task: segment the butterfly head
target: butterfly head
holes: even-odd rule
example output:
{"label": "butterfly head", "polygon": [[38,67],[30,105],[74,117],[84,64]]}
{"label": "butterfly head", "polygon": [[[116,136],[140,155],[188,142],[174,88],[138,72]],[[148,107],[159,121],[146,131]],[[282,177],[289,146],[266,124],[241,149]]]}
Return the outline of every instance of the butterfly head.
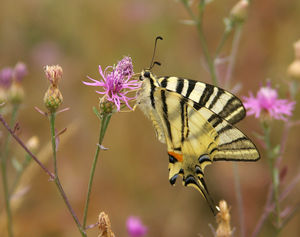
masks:
{"label": "butterfly head", "polygon": [[141,81],[143,81],[148,78],[149,79],[151,79],[153,76],[150,70],[148,69],[144,70],[140,73],[139,81],[140,80]]}

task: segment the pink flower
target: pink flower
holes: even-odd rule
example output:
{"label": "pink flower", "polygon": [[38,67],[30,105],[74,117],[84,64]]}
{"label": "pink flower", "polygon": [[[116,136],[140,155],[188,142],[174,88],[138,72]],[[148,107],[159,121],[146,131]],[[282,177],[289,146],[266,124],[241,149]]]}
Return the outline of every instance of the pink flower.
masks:
{"label": "pink flower", "polygon": [[132,109],[128,102],[136,98],[137,97],[127,97],[126,94],[136,89],[140,88],[141,84],[138,80],[131,80],[133,74],[133,70],[132,61],[130,57],[125,57],[120,61],[119,61],[116,67],[109,66],[103,71],[101,66],[99,64],[99,72],[103,80],[96,80],[92,78],[88,77],[92,82],[82,82],[86,85],[93,86],[97,86],[103,89],[103,91],[95,91],[98,93],[104,95],[104,98],[109,101],[114,103],[116,106],[119,112],[121,108],[121,104],[125,103],[128,108]]}
{"label": "pink flower", "polygon": [[141,237],[145,235],[147,231],[147,227],[142,224],[141,220],[137,217],[130,216],[127,220],[126,224],[128,233],[129,233],[130,237]]}
{"label": "pink flower", "polygon": [[261,114],[261,113],[265,112],[272,118],[286,121],[288,116],[289,118],[292,114],[292,110],[293,110],[296,103],[297,102],[291,101],[286,100],[288,99],[278,99],[278,94],[276,90],[271,88],[271,86],[269,82],[266,87],[261,87],[256,96],[255,98],[251,92],[249,97],[244,97],[243,99],[245,100],[244,105],[247,110],[248,108],[248,115],[253,115],[253,113],[257,119]]}

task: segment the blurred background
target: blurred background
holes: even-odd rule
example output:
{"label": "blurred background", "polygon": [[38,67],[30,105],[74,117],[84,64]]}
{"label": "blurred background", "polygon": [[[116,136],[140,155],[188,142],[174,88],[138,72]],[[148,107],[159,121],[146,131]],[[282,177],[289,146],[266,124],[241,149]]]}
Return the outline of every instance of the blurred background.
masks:
{"label": "blurred background", "polygon": [[[189,18],[182,4],[173,0],[116,0],[112,1],[22,0],[17,1],[1,0],[0,7],[0,67],[13,66],[19,61],[26,63],[29,72],[23,83],[26,97],[18,118],[21,127],[20,136],[24,141],[37,134],[41,142],[41,149],[45,149],[50,137],[49,121],[34,110],[34,105],[44,110],[43,97],[48,85],[43,70],[44,65],[60,64],[65,72],[59,85],[64,98],[63,107],[70,107],[69,111],[57,116],[57,129],[69,128],[61,137],[58,154],[59,176],[70,200],[81,220],[90,169],[98,138],[99,121],[92,111],[92,107],[98,105],[98,97],[93,88],[82,85],[87,75],[100,79],[98,65],[106,66],[114,64],[124,56],[132,56],[135,73],[149,66],[152,55],[154,39],[160,34],[165,39],[159,43],[156,58],[163,65],[154,69],[156,75],[175,75],[211,83],[208,72],[203,65],[203,56],[196,28],[179,22]],[[101,152],[93,187],[88,218],[88,224],[96,223],[99,212],[104,211],[109,215],[115,236],[127,236],[125,224],[127,217],[131,215],[139,216],[148,228],[148,236],[213,236],[208,223],[215,224],[215,220],[204,199],[194,189],[183,187],[179,178],[175,187],[170,186],[168,179],[168,159],[165,145],[157,141],[151,122],[138,110],[130,113],[118,113],[113,115],[103,145],[110,150]],[[249,91],[257,91],[269,77],[274,86],[281,85],[279,92],[285,97],[287,90],[285,84],[287,68],[294,58],[293,43],[300,38],[300,0],[253,1],[250,7],[239,49],[232,84],[240,83],[242,87],[237,96],[247,96]],[[79,236],[75,225],[54,185],[41,170],[37,169],[28,185],[29,191],[22,197],[22,205],[12,214],[16,236]],[[238,163],[240,178],[244,199],[247,237],[251,233],[263,209],[270,180],[269,168],[262,147],[252,133],[261,131],[258,120],[253,117],[248,117],[238,125],[257,145],[261,151],[262,159],[254,163]],[[206,180],[210,192],[216,201],[225,199],[231,207],[232,225],[237,228],[234,236],[239,236],[239,225],[232,162],[220,162],[206,168]],[[211,52],[215,51],[224,28],[223,18],[227,17],[236,0],[215,1],[207,6],[204,18],[204,30]],[[288,172],[285,182],[289,182],[300,170],[298,128],[290,132],[287,149],[283,162]],[[300,215],[296,214],[279,236],[300,236]],[[276,129],[273,135],[274,143],[279,143],[283,122],[274,122]],[[268,220],[260,236],[272,236],[272,220]],[[299,184],[286,203],[299,203]],[[12,141],[15,156],[23,157],[24,153],[16,143]],[[220,56],[227,56],[232,45],[229,39]],[[88,231],[89,236],[97,236],[97,228]],[[4,205],[1,186],[0,207],[3,212]],[[299,117],[298,107],[293,117]],[[52,169],[52,162],[48,162],[47,166]],[[1,236],[7,236],[3,231]]]}

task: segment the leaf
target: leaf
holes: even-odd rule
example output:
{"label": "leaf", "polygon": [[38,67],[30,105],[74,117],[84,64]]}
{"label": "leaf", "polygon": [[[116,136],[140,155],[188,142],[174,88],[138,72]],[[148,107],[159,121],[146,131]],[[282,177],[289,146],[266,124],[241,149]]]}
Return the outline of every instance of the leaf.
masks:
{"label": "leaf", "polygon": [[98,117],[101,121],[102,117],[99,112],[95,106],[93,106],[93,111],[97,117]]}
{"label": "leaf", "polygon": [[193,26],[197,24],[194,20],[180,20],[180,23],[187,25],[189,25]]}
{"label": "leaf", "polygon": [[12,164],[16,171],[20,172],[22,169],[22,165],[17,159],[13,158],[12,160]]}

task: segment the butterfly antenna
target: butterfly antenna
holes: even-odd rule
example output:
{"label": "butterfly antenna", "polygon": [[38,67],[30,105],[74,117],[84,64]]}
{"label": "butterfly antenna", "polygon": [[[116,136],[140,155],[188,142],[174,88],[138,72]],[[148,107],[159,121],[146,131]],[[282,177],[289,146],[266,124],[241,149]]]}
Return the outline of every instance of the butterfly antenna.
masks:
{"label": "butterfly antenna", "polygon": [[154,60],[155,55],[156,51],[156,48],[158,40],[162,40],[164,39],[160,36],[157,36],[155,40],[155,42],[153,54],[150,65],[149,70],[151,70],[155,64],[157,65],[161,65],[159,62],[155,61]]}

